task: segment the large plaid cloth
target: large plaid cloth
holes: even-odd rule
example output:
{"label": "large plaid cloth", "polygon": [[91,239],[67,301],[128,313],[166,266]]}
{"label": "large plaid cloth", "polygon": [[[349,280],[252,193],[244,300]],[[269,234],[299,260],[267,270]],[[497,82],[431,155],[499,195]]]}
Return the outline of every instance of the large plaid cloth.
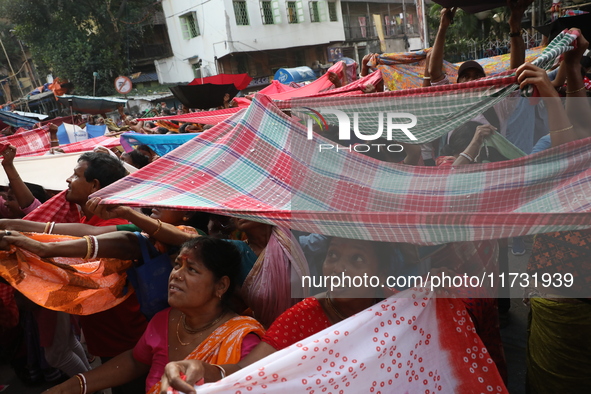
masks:
{"label": "large plaid cloth", "polygon": [[570,143],[533,155],[505,162],[444,168],[416,167],[380,162],[353,152],[331,150],[319,152],[317,142],[329,143],[316,135],[316,141],[307,140],[307,129],[282,113],[268,97],[253,102],[240,119],[233,118],[205,132],[157,161],[96,193],[108,204],[166,207],[182,210],[198,210],[229,214],[305,231],[350,238],[429,244],[503,238],[534,233],[585,228],[590,226],[591,160],[590,139]]}
{"label": "large plaid cloth", "polygon": [[[518,89],[514,69],[494,76],[460,84],[453,84],[346,97],[336,96],[329,100],[319,97],[295,98],[291,100],[291,110],[301,118],[311,114],[311,109],[323,115],[329,124],[338,124],[336,116],[322,111],[338,110],[346,113],[351,121],[358,116],[358,129],[365,134],[374,134],[381,127],[382,135],[386,135],[386,127],[381,125],[380,121],[385,113],[407,113],[416,116],[417,124],[412,129],[412,133],[416,140],[411,139],[400,131],[395,132],[394,140],[419,144],[429,142],[447,134],[506,98]],[[549,68],[557,57],[573,48],[572,44],[578,36],[577,32],[564,31],[555,38],[539,57],[533,61],[534,66]],[[408,118],[395,118],[393,123],[400,124],[409,123]],[[530,86],[522,93],[527,96],[533,95],[533,88]]]}
{"label": "large plaid cloth", "polygon": [[50,143],[49,126],[45,126],[31,130],[21,132],[7,137],[0,137],[0,143],[7,143],[17,147],[17,156],[29,156],[43,153],[50,149]]}
{"label": "large plaid cloth", "polygon": [[76,204],[66,201],[65,196],[68,190],[64,190],[57,194],[36,209],[31,212],[24,217],[25,220],[40,222],[73,223],[80,223],[80,214]]}

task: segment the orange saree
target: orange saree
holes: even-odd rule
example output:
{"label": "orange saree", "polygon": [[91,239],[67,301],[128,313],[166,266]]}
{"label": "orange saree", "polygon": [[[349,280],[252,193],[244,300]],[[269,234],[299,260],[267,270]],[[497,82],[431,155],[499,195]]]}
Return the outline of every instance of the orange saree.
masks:
{"label": "orange saree", "polygon": [[[247,334],[252,333],[262,337],[264,333],[263,327],[253,318],[243,316],[239,316],[229,320],[219,327],[194,349],[185,359],[191,359],[200,360],[207,363],[220,365],[227,364],[234,364],[240,361],[241,353],[242,341]],[[155,394],[160,392],[161,388],[160,381],[148,391],[148,394]]]}

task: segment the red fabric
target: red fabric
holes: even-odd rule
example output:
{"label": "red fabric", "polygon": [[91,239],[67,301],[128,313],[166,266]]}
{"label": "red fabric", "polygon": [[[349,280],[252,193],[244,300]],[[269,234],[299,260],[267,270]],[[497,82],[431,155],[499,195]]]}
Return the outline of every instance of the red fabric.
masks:
{"label": "red fabric", "polygon": [[246,88],[252,80],[252,77],[245,73],[243,74],[220,74],[203,78],[196,78],[187,85],[193,85],[212,84],[217,85],[234,84],[237,90],[242,90]]}
{"label": "red fabric", "polygon": [[[140,306],[136,296],[133,293],[128,299],[115,307],[105,311],[91,315],[80,316],[80,322],[84,331],[89,352],[94,355],[102,357],[114,357],[123,352],[132,349],[140,338],[147,327],[147,321],[140,311]],[[95,215],[89,219],[82,217],[80,223],[96,226],[106,226],[122,224],[127,224],[128,222],[122,219],[114,219],[104,220]]]}
{"label": "red fabric", "polygon": [[29,221],[42,222],[71,223],[76,223],[80,222],[80,214],[77,205],[66,201],[65,196],[67,190],[64,190],[50,199],[33,211],[25,216],[24,219]]}
{"label": "red fabric", "polygon": [[43,153],[50,149],[50,141],[49,126],[43,126],[43,127],[18,133],[7,137],[0,137],[0,143],[14,145],[17,149],[17,157]]}
{"label": "red fabric", "polygon": [[238,112],[242,108],[227,108],[218,110],[210,111],[193,112],[185,114],[175,115],[163,117],[145,118],[137,119],[143,121],[172,120],[182,122],[215,125],[228,118],[232,115]]}
{"label": "red fabric", "polygon": [[52,310],[44,308],[39,308],[34,311],[33,315],[37,324],[39,333],[39,342],[40,346],[46,348],[52,345],[55,334],[58,314],[59,312]]}
{"label": "red fabric", "polygon": [[268,330],[262,340],[277,350],[281,350],[297,342],[325,329],[331,325],[328,318],[318,300],[313,297],[309,297],[290,308],[278,317]]}
{"label": "red fabric", "polygon": [[116,225],[129,224],[129,222],[123,219],[117,218],[110,219],[106,220],[100,218],[99,216],[94,215],[89,219],[88,220],[86,216],[81,217],[80,222],[80,223],[95,226],[109,226]]}
{"label": "red fabric", "polygon": [[267,95],[273,100],[287,100],[298,97],[307,97],[334,88],[334,84],[328,79],[329,75],[329,72],[333,72],[337,74],[342,81],[344,77],[345,67],[344,62],[338,62],[328,69],[326,74],[323,75],[308,85],[286,92]]}
{"label": "red fabric", "polygon": [[14,297],[14,289],[9,284],[0,283],[0,328],[9,328],[14,327],[18,324],[19,318],[19,312]]}

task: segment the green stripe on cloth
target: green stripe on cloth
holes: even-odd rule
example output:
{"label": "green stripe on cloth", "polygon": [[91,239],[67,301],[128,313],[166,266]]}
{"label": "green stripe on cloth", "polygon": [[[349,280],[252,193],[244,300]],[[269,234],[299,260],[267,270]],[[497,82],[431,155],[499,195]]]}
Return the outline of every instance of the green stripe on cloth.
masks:
{"label": "green stripe on cloth", "polygon": [[504,238],[526,234],[587,228],[591,226],[591,160],[590,139],[573,142],[533,155],[505,162],[442,168],[408,166],[377,161],[353,152],[331,150],[319,152],[317,143],[330,143],[321,137],[308,141],[306,128],[285,115],[267,97],[258,97],[239,119],[233,118],[209,130],[146,167],[96,193],[105,203],[217,212],[279,225],[299,230],[344,237],[425,244]]}

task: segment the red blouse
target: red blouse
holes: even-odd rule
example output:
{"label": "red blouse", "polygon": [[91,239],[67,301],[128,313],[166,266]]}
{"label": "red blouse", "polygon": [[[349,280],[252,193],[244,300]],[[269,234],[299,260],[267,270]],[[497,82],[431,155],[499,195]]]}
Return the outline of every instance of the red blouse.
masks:
{"label": "red blouse", "polygon": [[313,297],[309,297],[298,303],[281,314],[272,324],[262,339],[262,341],[267,343],[278,351],[314,334],[319,332],[331,325],[325,312],[317,299]]}

